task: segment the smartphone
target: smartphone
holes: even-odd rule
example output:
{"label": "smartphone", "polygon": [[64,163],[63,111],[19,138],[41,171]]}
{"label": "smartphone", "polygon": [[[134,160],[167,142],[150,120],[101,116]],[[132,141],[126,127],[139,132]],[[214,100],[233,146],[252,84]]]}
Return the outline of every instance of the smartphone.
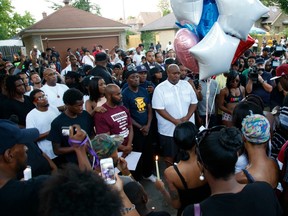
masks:
{"label": "smartphone", "polygon": [[[62,135],[65,136],[70,136],[70,127],[68,126],[62,126]],[[76,134],[76,129],[77,128],[73,127],[73,135]]]}
{"label": "smartphone", "polygon": [[116,183],[115,172],[113,161],[113,159],[111,158],[100,159],[100,164],[102,176],[107,184],[114,184]]}
{"label": "smartphone", "polygon": [[21,47],[21,54],[25,56],[27,56],[26,47]]}
{"label": "smartphone", "polygon": [[70,132],[69,130],[69,126],[62,126],[62,135],[65,136],[69,136]]}

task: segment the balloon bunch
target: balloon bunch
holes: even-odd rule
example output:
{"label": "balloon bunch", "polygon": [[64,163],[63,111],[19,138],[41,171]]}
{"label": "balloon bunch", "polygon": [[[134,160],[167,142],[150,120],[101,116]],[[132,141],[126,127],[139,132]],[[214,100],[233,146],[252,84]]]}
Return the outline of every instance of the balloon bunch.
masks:
{"label": "balloon bunch", "polygon": [[270,10],[258,0],[170,0],[172,8],[178,22],[177,25],[181,27],[175,36],[174,45],[177,56],[180,62],[189,69],[194,72],[199,72],[199,78],[204,79],[224,72],[229,70],[231,64],[247,49],[254,43],[254,39],[248,34],[255,21]]}

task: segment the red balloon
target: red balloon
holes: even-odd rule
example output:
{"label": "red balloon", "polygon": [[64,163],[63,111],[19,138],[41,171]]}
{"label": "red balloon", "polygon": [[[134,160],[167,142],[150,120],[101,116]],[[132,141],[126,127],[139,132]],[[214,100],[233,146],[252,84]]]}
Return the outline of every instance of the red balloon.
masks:
{"label": "red balloon", "polygon": [[189,51],[190,48],[196,45],[199,41],[199,39],[196,34],[192,33],[192,32],[185,28],[181,28],[176,34],[174,41],[174,46],[177,57],[177,58],[181,63],[182,64],[189,69],[194,73],[199,73],[199,69],[197,60],[193,57]]}
{"label": "red balloon", "polygon": [[241,40],[236,51],[231,64],[234,64],[237,59],[248,49],[254,44],[255,41],[249,34],[248,37],[246,41],[243,41]]}

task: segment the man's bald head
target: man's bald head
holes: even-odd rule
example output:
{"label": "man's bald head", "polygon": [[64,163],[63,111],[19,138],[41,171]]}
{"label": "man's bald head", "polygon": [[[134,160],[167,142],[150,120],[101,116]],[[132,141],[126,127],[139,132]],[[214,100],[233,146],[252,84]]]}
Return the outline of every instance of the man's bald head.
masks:
{"label": "man's bald head", "polygon": [[172,64],[168,66],[167,77],[168,75],[168,81],[172,84],[174,85],[178,83],[180,79],[180,70],[179,66],[175,64]]}
{"label": "man's bald head", "polygon": [[57,76],[56,71],[50,68],[46,68],[48,69],[45,69],[43,73],[43,77],[46,81],[47,85],[51,86],[55,86],[57,82]]}
{"label": "man's bald head", "polygon": [[175,69],[180,71],[180,69],[178,65],[176,64],[170,64],[168,67],[168,71],[175,70]]}
{"label": "man's bald head", "polygon": [[114,84],[108,84],[105,89],[105,96],[107,100],[107,104],[111,106],[120,105],[122,102],[122,97],[121,90],[118,85]]}
{"label": "man's bald head", "polygon": [[50,68],[46,68],[43,72],[43,75],[44,77],[48,75],[49,73],[54,72],[54,70]]}
{"label": "man's bald head", "polygon": [[108,84],[105,89],[105,94],[106,98],[108,95],[113,95],[111,94],[115,93],[116,90],[119,89],[119,86],[115,84]]}

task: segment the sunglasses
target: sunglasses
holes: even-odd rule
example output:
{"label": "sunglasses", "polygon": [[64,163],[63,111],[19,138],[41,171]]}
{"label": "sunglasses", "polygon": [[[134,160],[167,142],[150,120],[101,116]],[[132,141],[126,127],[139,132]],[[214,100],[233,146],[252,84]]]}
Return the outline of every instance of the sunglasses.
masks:
{"label": "sunglasses", "polygon": [[223,125],[217,125],[219,126],[215,126],[211,128],[205,129],[198,133],[196,137],[196,147],[195,149],[198,160],[200,163],[204,163],[203,162],[200,152],[200,148],[199,150],[200,145],[206,137],[212,133],[213,132],[219,131],[224,128],[227,128]]}

